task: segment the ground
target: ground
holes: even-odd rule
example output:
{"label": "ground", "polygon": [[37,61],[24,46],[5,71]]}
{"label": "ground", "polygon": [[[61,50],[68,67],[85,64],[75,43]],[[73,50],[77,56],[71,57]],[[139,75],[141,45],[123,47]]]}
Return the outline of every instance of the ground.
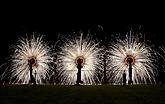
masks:
{"label": "ground", "polygon": [[126,86],[126,87],[119,85],[88,85],[84,86],[64,85],[39,85],[35,86],[31,85],[18,85],[2,86],[1,84],[0,88],[1,104],[52,104],[164,104],[165,102],[165,85],[140,85]]}

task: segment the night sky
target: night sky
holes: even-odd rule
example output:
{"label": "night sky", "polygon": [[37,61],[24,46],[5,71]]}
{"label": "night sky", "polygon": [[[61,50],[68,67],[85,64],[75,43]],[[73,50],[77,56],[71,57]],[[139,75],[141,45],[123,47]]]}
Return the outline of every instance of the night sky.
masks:
{"label": "night sky", "polygon": [[144,4],[142,8],[141,5],[135,5],[137,6],[132,5],[126,8],[123,4],[122,8],[120,5],[115,6],[109,5],[101,6],[97,5],[93,6],[92,4],[87,6],[83,5],[70,5],[66,6],[64,5],[58,6],[58,3],[50,6],[40,5],[33,5],[32,7],[29,5],[20,5],[22,6],[13,5],[10,8],[6,7],[2,8],[0,24],[1,37],[0,40],[1,53],[0,56],[0,63],[4,63],[6,57],[9,57],[9,47],[16,42],[19,37],[25,35],[25,33],[29,33],[35,32],[46,35],[47,40],[55,43],[59,34],[64,34],[69,33],[75,31],[81,30],[85,31],[90,30],[97,33],[97,39],[103,40],[107,37],[110,38],[114,34],[121,34],[125,35],[125,33],[131,30],[138,31],[144,33],[146,37],[146,39],[151,40],[154,45],[158,46],[165,45],[164,38],[164,32],[165,28],[164,23],[163,8],[157,8],[153,5],[149,7]]}

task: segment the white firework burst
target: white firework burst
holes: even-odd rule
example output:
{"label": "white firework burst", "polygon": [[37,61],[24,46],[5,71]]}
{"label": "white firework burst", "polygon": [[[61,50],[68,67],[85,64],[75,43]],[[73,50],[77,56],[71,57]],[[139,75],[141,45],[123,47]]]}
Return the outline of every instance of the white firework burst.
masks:
{"label": "white firework burst", "polygon": [[12,47],[13,49],[14,47],[14,51],[11,56],[11,60],[10,67],[6,69],[4,73],[3,72],[3,77],[9,75],[9,80],[13,83],[15,83],[28,84],[30,79],[30,69],[29,63],[28,61],[32,59],[34,62],[32,68],[33,69],[32,74],[35,78],[37,84],[42,84],[49,76],[49,72],[51,71],[51,67],[50,63],[52,62],[51,48],[48,45],[43,39],[43,36],[40,36],[40,37],[35,34],[34,34],[29,38],[30,37],[25,37],[27,38],[22,37],[19,39],[17,44]]}
{"label": "white firework burst", "polygon": [[125,40],[117,39],[117,43],[112,43],[108,51],[109,55],[108,56],[108,69],[109,81],[111,81],[116,84],[121,84],[122,82],[123,74],[124,70],[127,76],[126,75],[127,82],[129,79],[129,69],[128,71],[129,65],[128,60],[130,59],[133,61],[131,62],[132,68],[132,77],[133,83],[140,84],[144,83],[145,84],[149,82],[150,83],[156,82],[155,80],[156,70],[156,66],[154,63],[156,60],[154,53],[154,52],[151,48],[151,47],[146,45],[145,42],[140,42],[139,38],[130,32],[130,34],[126,36]]}
{"label": "white firework burst", "polygon": [[59,70],[61,74],[59,75],[61,76],[60,79],[59,79],[62,84],[75,84],[77,79],[77,71],[78,73],[77,65],[77,61],[78,59],[82,59],[83,63],[82,61],[83,66],[81,70],[81,80],[82,80],[84,84],[97,84],[94,82],[99,82],[97,75],[98,70],[102,70],[101,61],[101,48],[99,48],[99,43],[97,43],[94,41],[92,39],[89,35],[88,33],[86,37],[85,38],[82,32],[79,33],[75,35],[74,33],[73,37],[66,37],[62,39],[60,39],[62,44],[63,45],[56,45],[58,50],[57,55],[57,70]]}

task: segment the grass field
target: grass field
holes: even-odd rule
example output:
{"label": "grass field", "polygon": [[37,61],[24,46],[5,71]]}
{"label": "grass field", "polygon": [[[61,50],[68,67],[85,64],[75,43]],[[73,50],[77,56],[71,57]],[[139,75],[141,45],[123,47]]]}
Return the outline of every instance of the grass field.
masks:
{"label": "grass field", "polygon": [[60,85],[39,85],[35,86],[29,85],[13,85],[11,86],[0,86],[0,104],[165,104],[165,85],[140,85],[126,86],[126,87],[119,85],[91,85],[93,86],[88,85],[84,86]]}

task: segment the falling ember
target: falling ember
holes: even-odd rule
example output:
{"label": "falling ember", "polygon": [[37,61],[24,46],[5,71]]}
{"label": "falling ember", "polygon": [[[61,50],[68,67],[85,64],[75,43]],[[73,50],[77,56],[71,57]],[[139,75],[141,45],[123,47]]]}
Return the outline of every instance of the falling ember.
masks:
{"label": "falling ember", "polygon": [[142,83],[152,83],[157,81],[155,81],[156,69],[156,65],[154,65],[155,57],[154,52],[151,48],[151,47],[146,45],[144,42],[140,42],[138,36],[134,36],[130,31],[129,37],[127,34],[125,40],[117,39],[117,43],[114,44],[112,43],[109,48],[108,53],[109,53],[108,58],[107,58],[109,62],[108,64],[108,68],[109,82],[116,83],[114,84],[118,84],[122,83],[123,72],[125,71],[127,75],[127,82],[129,78],[129,64],[131,64],[132,70],[132,77],[133,83],[139,84]]}
{"label": "falling ember", "polygon": [[83,84],[94,84],[99,81],[97,77],[97,70],[102,70],[101,61],[101,48],[99,48],[99,44],[90,38],[88,33],[86,37],[83,36],[85,36],[82,32],[75,34],[74,33],[72,38],[72,36],[66,38],[60,39],[62,44],[58,45],[56,45],[57,53],[57,70],[61,71],[59,79],[62,84],[76,84],[77,77],[77,73],[78,71],[77,66],[78,64],[82,66],[81,71],[81,79],[83,82]]}
{"label": "falling ember", "polygon": [[44,36],[37,37],[36,34],[34,34],[29,38],[30,37],[23,38],[23,37],[19,39],[17,44],[13,47],[12,48],[14,49],[14,53],[12,54],[10,58],[11,58],[10,67],[6,69],[2,76],[3,77],[9,76],[9,80],[13,83],[28,84],[30,79],[30,64],[32,67],[32,75],[37,78],[35,78],[37,84],[41,84],[49,78],[49,73],[51,72],[51,68],[52,69],[50,64],[54,61],[51,60],[53,60],[52,56],[51,49],[48,45],[48,43],[44,42],[43,37]]}

